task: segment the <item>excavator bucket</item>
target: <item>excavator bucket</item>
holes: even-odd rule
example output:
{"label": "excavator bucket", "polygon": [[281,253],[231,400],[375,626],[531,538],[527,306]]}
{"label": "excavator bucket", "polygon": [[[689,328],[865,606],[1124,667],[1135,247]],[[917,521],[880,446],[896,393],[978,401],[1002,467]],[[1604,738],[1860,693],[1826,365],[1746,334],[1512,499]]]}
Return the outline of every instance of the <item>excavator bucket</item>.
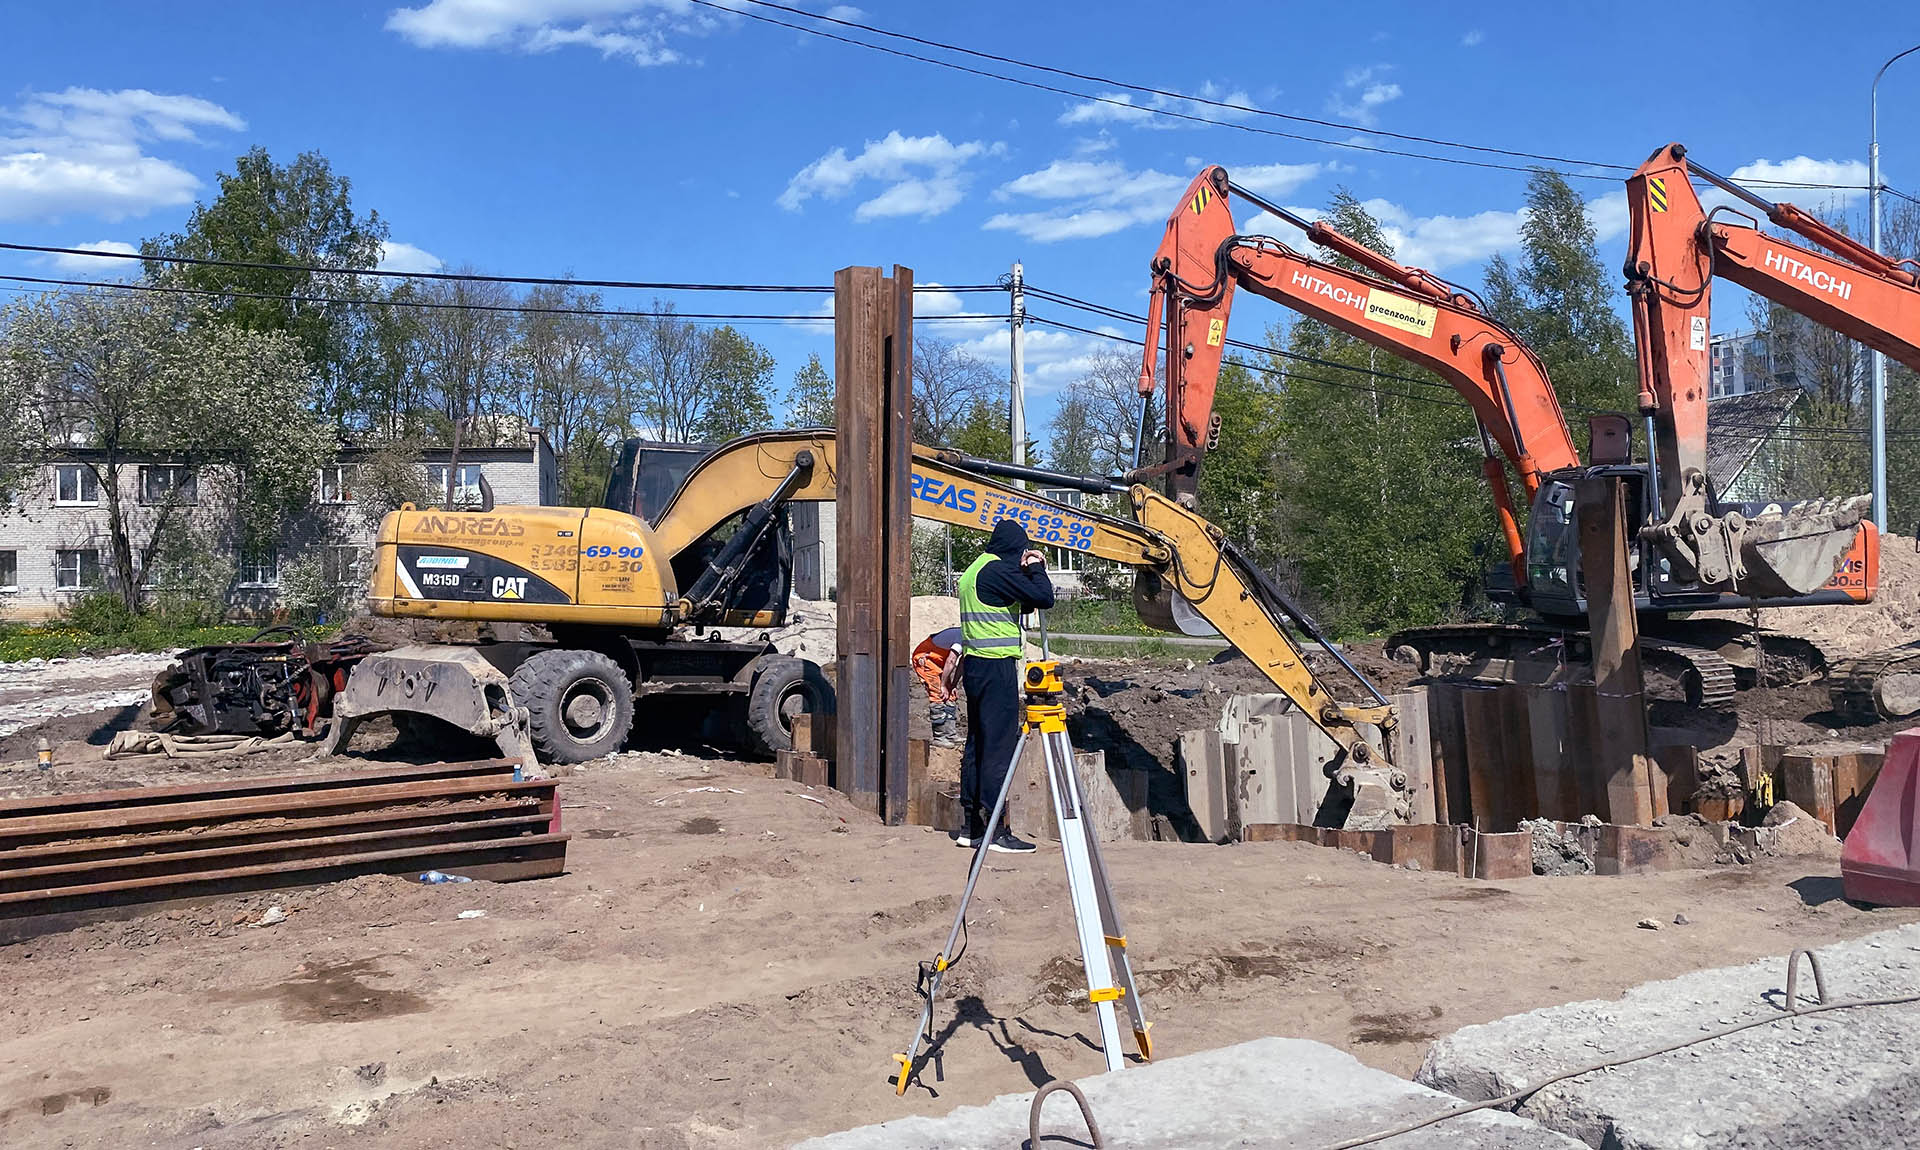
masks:
{"label": "excavator bucket", "polygon": [[1757,598],[1780,598],[1807,595],[1826,585],[1833,577],[1840,562],[1852,546],[1871,501],[1867,495],[1839,499],[1802,501],[1749,519],[1741,538],[1741,557],[1746,571],[1737,588],[1740,593]]}

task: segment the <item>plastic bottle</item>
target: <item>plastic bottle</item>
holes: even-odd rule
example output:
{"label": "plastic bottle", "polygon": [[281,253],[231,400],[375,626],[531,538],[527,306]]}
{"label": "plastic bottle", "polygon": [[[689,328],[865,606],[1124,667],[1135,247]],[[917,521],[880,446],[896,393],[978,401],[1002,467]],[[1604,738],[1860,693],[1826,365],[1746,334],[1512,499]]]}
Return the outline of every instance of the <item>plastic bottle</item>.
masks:
{"label": "plastic bottle", "polygon": [[420,874],[418,881],[425,884],[435,885],[453,883],[466,883],[474,881],[467,876],[451,875],[435,870]]}

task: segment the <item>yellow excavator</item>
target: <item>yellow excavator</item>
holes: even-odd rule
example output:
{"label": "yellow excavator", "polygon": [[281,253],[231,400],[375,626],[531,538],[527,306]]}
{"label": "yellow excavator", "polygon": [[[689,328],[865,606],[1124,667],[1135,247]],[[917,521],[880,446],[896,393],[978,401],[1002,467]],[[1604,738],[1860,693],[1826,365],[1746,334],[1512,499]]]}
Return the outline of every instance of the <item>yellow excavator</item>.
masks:
{"label": "yellow excavator", "polygon": [[[498,741],[504,753],[559,763],[581,762],[617,750],[629,737],[637,697],[684,695],[691,706],[726,709],[762,754],[788,748],[795,714],[832,709],[832,690],[817,665],[778,654],[769,642],[727,642],[697,634],[704,628],[777,626],[785,604],[762,606],[740,592],[789,503],[830,501],[836,497],[836,442],[831,429],[756,434],[726,444],[695,463],[672,495],[644,516],[606,508],[503,506],[457,511],[404,508],[385,516],[377,536],[368,608],[385,617],[544,626],[546,636],[398,648],[364,657],[331,698],[330,746],[343,748],[360,722],[373,715],[427,716]],[[1149,487],[1065,475],[914,446],[911,505],[919,518],[986,531],[1001,519],[1019,520],[1036,543],[1129,565],[1163,610],[1203,620],[1235,646],[1332,739],[1341,752],[1330,766],[1330,804],[1323,816],[1353,828],[1386,826],[1410,817],[1408,778],[1389,761],[1394,709],[1263,572],[1199,515]],[[1101,493],[1124,493],[1132,518],[1103,515],[1039,497],[1002,479]],[[1344,703],[1304,656],[1301,641],[1317,643],[1345,668],[1368,697]]]}

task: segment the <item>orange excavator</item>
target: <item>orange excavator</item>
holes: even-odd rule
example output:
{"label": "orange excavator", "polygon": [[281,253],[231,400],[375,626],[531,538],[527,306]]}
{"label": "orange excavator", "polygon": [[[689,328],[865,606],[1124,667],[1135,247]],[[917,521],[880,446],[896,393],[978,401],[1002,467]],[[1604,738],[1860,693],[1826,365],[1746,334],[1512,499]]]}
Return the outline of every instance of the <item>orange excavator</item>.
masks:
{"label": "orange excavator", "polygon": [[[1719,505],[1705,489],[1705,385],[1674,403],[1663,388],[1642,408],[1655,458],[1636,464],[1630,457],[1630,420],[1618,414],[1593,420],[1594,459],[1583,464],[1543,365],[1518,336],[1490,316],[1472,293],[1429,272],[1401,265],[1322,222],[1309,221],[1234,184],[1217,165],[1197,175],[1170,219],[1155,259],[1140,389],[1143,401],[1164,385],[1167,418],[1165,461],[1139,472],[1161,476],[1171,497],[1191,504],[1204,455],[1221,433],[1212,405],[1234,291],[1245,288],[1434,372],[1466,399],[1478,423],[1486,477],[1507,551],[1507,568],[1489,573],[1490,592],[1539,612],[1545,622],[1424,627],[1401,631],[1389,638],[1389,650],[1424,667],[1534,682],[1588,656],[1572,495],[1574,482],[1593,475],[1625,479],[1633,515],[1644,528],[1631,543],[1636,600],[1643,619],[1645,660],[1694,702],[1712,704],[1730,699],[1751,656],[1727,625],[1693,629],[1667,620],[1668,614],[1757,603],[1862,602],[1874,593],[1877,536],[1862,518],[1864,499],[1791,505]],[[1300,229],[1311,243],[1356,265],[1359,270],[1302,253],[1269,236],[1239,234],[1230,208],[1237,197]],[[1529,508],[1524,535],[1508,475],[1510,466]]]}
{"label": "orange excavator", "polygon": [[[1704,461],[1692,451],[1703,435],[1711,366],[1708,339],[1713,279],[1719,276],[1920,371],[1920,264],[1884,256],[1791,204],[1771,202],[1690,160],[1685,146],[1675,143],[1656,150],[1628,180],[1631,237],[1625,272],[1637,337],[1643,406],[1677,411],[1661,451],[1676,454],[1681,464],[1663,477],[1661,497],[1676,513],[1652,532],[1710,536],[1713,530],[1686,516],[1704,516],[1703,504],[1710,496],[1699,476]],[[1829,670],[1829,690],[1836,710],[1862,719],[1920,714],[1920,650],[1898,648],[1838,663]],[[1758,218],[1730,204],[1707,210],[1694,190],[1695,177],[1720,189],[1776,226],[1826,250],[1821,252],[1761,231]],[[1870,561],[1861,568],[1867,591],[1872,590],[1874,574]],[[1806,527],[1815,532],[1822,526],[1816,517]]]}

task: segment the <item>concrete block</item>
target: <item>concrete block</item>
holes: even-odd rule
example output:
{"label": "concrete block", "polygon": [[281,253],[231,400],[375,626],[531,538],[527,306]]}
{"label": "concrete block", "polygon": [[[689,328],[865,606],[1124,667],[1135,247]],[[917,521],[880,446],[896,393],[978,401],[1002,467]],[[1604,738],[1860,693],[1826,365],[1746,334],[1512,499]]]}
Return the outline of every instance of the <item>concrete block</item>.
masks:
{"label": "concrete block", "polygon": [[1180,770],[1184,780],[1188,806],[1203,838],[1211,842],[1223,842],[1229,837],[1231,820],[1228,802],[1228,778],[1221,733],[1216,730],[1191,730],[1183,733],[1177,744]]}
{"label": "concrete block", "polygon": [[[1795,1017],[1784,1011],[1785,956],[1641,985],[1615,1000],[1594,1000],[1545,1009],[1458,1031],[1430,1047],[1417,1081],[1474,1101],[1502,1096],[1577,1066],[1678,1042],[1752,1018],[1778,1022],[1546,1087],[1523,1103],[1517,1112],[1594,1147],[1622,1150],[1672,1150],[1735,1146],[1759,1150],[1811,1146],[1840,1150],[1911,1146],[1920,1123],[1920,1066],[1912,1056],[1920,1003]],[[1893,997],[1920,992],[1920,925],[1910,925],[1817,949],[1833,1000]],[[1810,1005],[1814,986],[1802,960],[1802,1000]]]}
{"label": "concrete block", "polygon": [[[1366,1066],[1334,1047],[1306,1040],[1266,1038],[1199,1054],[1172,1058],[1078,1080],[1107,1145],[1132,1150],[1211,1150],[1229,1147],[1319,1147],[1443,1111],[1457,1100]],[[1032,1092],[1002,1096],[985,1105],[958,1108],[943,1117],[910,1117],[800,1142],[798,1150],[1005,1150],[1026,1145]],[[1444,1147],[1453,1150],[1578,1150],[1580,1144],[1508,1114],[1483,1110],[1392,1140],[1394,1150]],[[1088,1132],[1071,1096],[1063,1091],[1047,1098],[1041,1122],[1041,1147],[1088,1145]]]}
{"label": "concrete block", "polygon": [[1311,822],[1311,817],[1297,819],[1294,793],[1293,766],[1282,739],[1290,728],[1285,716],[1253,716],[1240,724],[1240,742],[1228,745],[1226,755],[1231,768],[1232,790],[1239,824]]}

